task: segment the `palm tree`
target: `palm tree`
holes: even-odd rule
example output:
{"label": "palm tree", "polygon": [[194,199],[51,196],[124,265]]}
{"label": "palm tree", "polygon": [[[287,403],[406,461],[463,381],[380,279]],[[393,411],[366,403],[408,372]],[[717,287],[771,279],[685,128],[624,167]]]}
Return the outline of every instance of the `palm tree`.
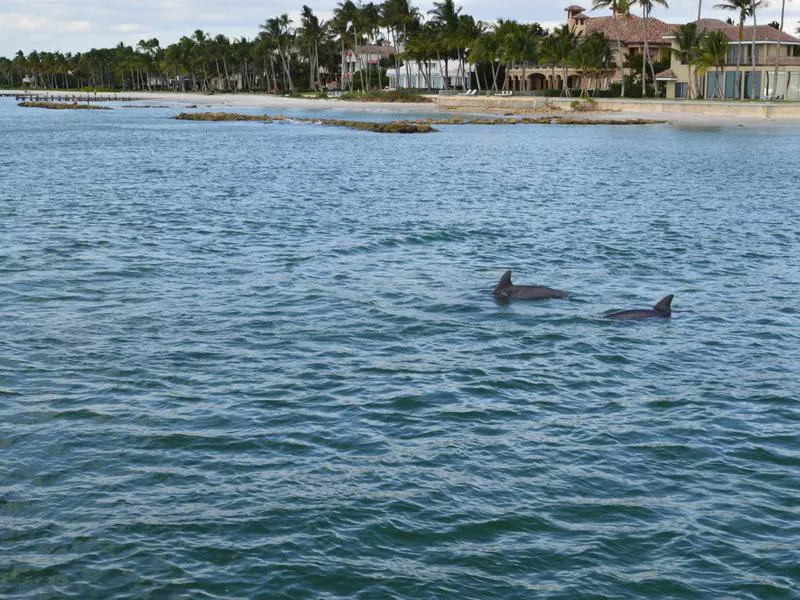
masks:
{"label": "palm tree", "polygon": [[345,55],[346,53],[346,41],[355,9],[355,5],[349,0],[348,1],[339,3],[338,7],[333,12],[333,18],[331,22],[331,28],[340,36],[341,46],[341,60],[339,84],[339,88],[343,90],[346,71]]}
{"label": "palm tree", "polygon": [[[385,27],[388,33],[391,46],[396,50],[399,46],[398,42],[399,32],[402,27],[402,13],[404,0],[388,0],[383,4],[381,25]],[[399,75],[400,71],[399,58],[399,53],[395,52],[394,59],[397,86],[399,89]],[[405,4],[407,7],[407,0]]]}
{"label": "palm tree", "polygon": [[644,55],[642,65],[642,96],[646,98],[646,68],[649,62],[655,82],[655,75],[649,53],[648,38],[648,24],[650,15],[655,4],[668,9],[668,4],[667,0],[634,0],[642,7],[644,24]]}
{"label": "palm tree", "polygon": [[326,25],[319,20],[310,7],[303,5],[301,15],[301,27],[297,32],[300,43],[306,46],[308,54],[309,68],[309,89],[317,90],[320,82],[319,51],[319,47],[325,32]]}
{"label": "palm tree", "polygon": [[448,63],[452,50],[457,48],[457,43],[456,38],[459,26],[459,17],[462,7],[456,8],[453,0],[441,0],[443,1],[433,3],[434,8],[427,12],[432,16],[432,22],[436,27],[441,45],[439,49],[438,59],[441,64],[441,54],[444,53],[445,57],[443,79],[445,89],[449,89],[449,78]]}
{"label": "palm tree", "polygon": [[[366,35],[368,44],[376,46],[380,35],[380,27],[382,20],[381,7],[372,2],[362,6],[360,11],[363,25],[363,30]],[[380,54],[376,66],[378,81],[378,88],[382,89],[383,86],[381,76]],[[371,88],[371,77],[370,64],[368,60],[366,67],[367,67],[367,86]]]}
{"label": "palm tree", "polygon": [[570,62],[570,56],[577,45],[577,38],[573,30],[565,25],[554,31],[551,37],[553,39],[551,51],[555,53],[555,58],[557,62],[563,69],[562,91],[562,95],[567,97],[571,96],[568,83],[568,69]]}
{"label": "palm tree", "polygon": [[405,50],[404,56],[408,59],[414,60],[417,64],[425,82],[425,86],[429,91],[432,87],[431,76],[431,63],[436,58],[440,51],[440,43],[437,29],[433,23],[429,22],[423,27],[413,36],[409,40]]}
{"label": "palm tree", "polygon": [[692,67],[697,65],[701,35],[698,35],[697,22],[690,22],[677,28],[675,34],[675,42],[678,48],[673,50],[674,55],[683,63],[687,65],[689,72],[688,90],[687,91],[689,98],[693,98],[692,79]]}
{"label": "palm tree", "polygon": [[618,15],[629,15],[632,0],[594,0],[591,10],[597,10],[603,8],[607,8],[611,10],[617,45],[617,55],[618,67],[620,72],[621,88],[621,96],[625,97],[625,81],[621,40],[618,21]]}
{"label": "palm tree", "polygon": [[737,49],[737,58],[735,82],[735,92],[734,97],[738,98],[741,97],[741,76],[740,71],[741,67],[742,53],[744,46],[744,26],[746,18],[750,16],[755,7],[762,2],[754,0],[726,0],[725,3],[715,5],[714,8],[718,9],[738,12],[739,17],[738,30],[738,35],[739,45]]}
{"label": "palm tree", "polygon": [[291,43],[294,38],[294,33],[290,28],[292,21],[286,13],[274,18],[268,19],[266,23],[260,26],[267,39],[274,44],[283,68],[283,72],[284,88],[288,88],[291,94],[294,94],[294,87],[291,74],[290,66],[291,60],[290,51]]}
{"label": "palm tree", "polygon": [[556,72],[559,62],[557,46],[554,35],[550,35],[542,40],[539,50],[539,62],[540,66],[550,68],[551,70],[551,75],[552,87],[549,89],[555,89],[556,76]]}
{"label": "palm tree", "polygon": [[[341,85],[344,86],[345,68],[345,35],[352,25],[353,48],[352,49],[354,59],[358,60],[360,56],[359,51],[357,23],[359,16],[359,8],[350,0],[346,0],[339,3],[334,11],[334,19],[337,24],[337,29],[342,35],[342,80]],[[353,81],[351,78],[350,83],[352,90]],[[354,70],[359,70],[357,65]]]}
{"label": "palm tree", "polygon": [[607,40],[602,33],[594,32],[583,40],[571,53],[569,59],[570,65],[581,73],[581,97],[588,97],[588,82],[592,75],[596,75],[599,80],[599,74],[608,67],[611,62],[611,50]]}
{"label": "palm tree", "polygon": [[[480,63],[489,64],[491,69],[492,79],[491,89],[497,92],[498,88],[497,82],[500,70],[500,45],[498,37],[494,32],[488,32],[478,38],[470,49],[469,58],[470,62],[476,66]],[[476,77],[478,80],[478,86],[480,90],[480,82],[479,71],[476,67]],[[489,89],[490,85],[486,81],[484,87]]]}
{"label": "palm tree", "polygon": [[722,82],[722,69],[727,59],[727,52],[729,43],[727,35],[720,30],[707,33],[701,38],[699,49],[698,63],[700,71],[704,73],[710,68],[714,67],[716,72],[716,84],[715,97],[720,98],[724,97]]}
{"label": "palm tree", "polygon": [[780,63],[780,54],[785,15],[785,10],[786,0],[782,0],[781,7],[781,16],[779,32],[776,43],[776,54],[774,76],[774,81],[771,92],[771,101],[775,101],[777,94],[777,86]]}

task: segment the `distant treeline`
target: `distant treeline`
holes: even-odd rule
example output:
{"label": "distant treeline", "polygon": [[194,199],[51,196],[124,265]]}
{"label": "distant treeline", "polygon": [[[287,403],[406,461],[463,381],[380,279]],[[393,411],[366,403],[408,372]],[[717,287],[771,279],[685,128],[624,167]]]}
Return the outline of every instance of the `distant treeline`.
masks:
{"label": "distant treeline", "polygon": [[[302,7],[299,23],[295,23],[285,14],[266,20],[255,39],[214,36],[199,29],[164,48],[157,39],[141,40],[136,47],[125,45],[79,53],[33,51],[26,56],[21,50],[12,58],[0,58],[0,85],[13,88],[205,91],[255,91],[281,93],[325,89],[329,81],[343,82],[343,87],[364,91],[386,86],[385,69],[417,63],[430,89],[432,64],[440,64],[444,88],[449,87],[448,59],[457,61],[459,74],[467,73],[466,63],[476,66],[467,85],[489,90],[508,87],[506,74],[511,68],[543,67],[564,72],[563,85],[567,85],[566,69],[575,68],[589,76],[620,67],[613,62],[610,41],[600,34],[579,38],[565,25],[551,32],[538,25],[505,20],[489,25],[466,14],[450,0],[437,1],[425,16],[407,0],[387,0],[381,3],[356,4],[350,0],[339,3],[331,20],[323,21],[307,6]],[[654,0],[596,0],[594,6],[629,11],[636,2],[642,5],[644,18],[648,18]],[[403,49],[376,64],[366,59],[363,47],[379,45]],[[344,54],[349,49],[356,58],[356,74],[341,77],[346,68]],[[639,56],[637,64],[624,65],[637,71],[645,69]]]}

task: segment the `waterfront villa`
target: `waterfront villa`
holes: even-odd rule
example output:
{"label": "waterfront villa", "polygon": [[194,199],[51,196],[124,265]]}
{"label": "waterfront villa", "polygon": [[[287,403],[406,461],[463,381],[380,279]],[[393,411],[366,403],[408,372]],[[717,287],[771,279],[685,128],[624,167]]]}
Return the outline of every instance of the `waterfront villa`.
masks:
{"label": "waterfront villa", "polygon": [[[700,97],[711,98],[770,98],[775,84],[777,99],[800,100],[800,39],[767,25],[755,27],[749,26],[744,28],[744,42],[740,42],[738,26],[716,19],[703,19],[698,22],[698,32],[723,31],[729,40],[727,60],[719,72],[714,68],[698,74],[697,70],[679,57],[675,31],[665,34],[664,39],[672,43],[673,53],[670,69],[658,74],[656,79],[666,85],[666,97],[670,99],[683,99]],[[741,52],[740,77],[736,76],[737,56]],[[775,75],[776,55],[780,69],[776,82]],[[753,66],[753,40],[755,36],[755,70]],[[750,88],[755,81],[755,96]]]}
{"label": "waterfront villa", "polygon": [[[635,15],[625,15],[593,17],[587,15],[583,6],[573,5],[566,8],[567,18],[567,25],[579,38],[598,32],[603,34],[609,42],[612,50],[612,62],[619,65],[620,59],[617,52],[617,33],[621,42],[622,55],[621,59],[623,63],[631,56],[644,54],[645,44],[645,20]],[[534,66],[530,67],[509,69],[508,74],[508,86],[510,90],[529,91],[548,89],[561,89],[563,85],[563,68],[554,69],[546,66]],[[653,62],[659,61],[670,55],[671,41],[663,37],[672,31],[675,26],[650,16],[647,22],[647,40],[648,52]],[[584,73],[572,68],[567,70],[567,87],[574,89],[580,88],[605,90],[611,83],[619,82],[620,71],[616,66],[599,74],[593,73]]]}
{"label": "waterfront villa", "polygon": [[[464,65],[459,61],[451,59],[447,61],[446,68],[443,68],[445,61],[416,61],[408,60],[402,61],[399,69],[391,68],[387,70],[387,75],[390,81],[389,85],[393,88],[409,88],[439,90],[447,89],[468,88],[472,71],[474,70],[474,66],[468,63]],[[445,78],[447,78],[449,86],[444,85]]]}

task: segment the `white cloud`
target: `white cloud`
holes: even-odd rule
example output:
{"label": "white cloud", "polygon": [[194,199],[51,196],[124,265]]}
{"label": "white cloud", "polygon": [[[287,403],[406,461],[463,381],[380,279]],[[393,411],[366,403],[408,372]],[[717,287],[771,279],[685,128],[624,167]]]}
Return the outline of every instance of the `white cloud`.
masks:
{"label": "white cloud", "polygon": [[46,23],[43,19],[38,19],[29,15],[17,13],[0,13],[0,31],[8,30],[10,32],[17,30],[25,32],[37,32],[46,28]]}
{"label": "white cloud", "polygon": [[139,31],[143,29],[142,25],[134,24],[117,24],[112,27],[114,31],[122,32],[125,33],[129,33]]}
{"label": "white cloud", "polygon": [[69,21],[62,25],[64,31],[72,33],[85,32],[91,30],[91,23],[88,21]]}
{"label": "white cloud", "polygon": [[[0,56],[11,56],[20,48],[26,53],[35,50],[79,52],[95,47],[112,47],[133,37],[157,37],[165,46],[200,27],[212,35],[220,34],[253,37],[259,32],[258,27],[269,18],[287,12],[296,20],[300,6],[308,3],[320,17],[329,18],[339,0],[239,0],[234,4],[221,3],[217,0],[34,0],[0,0]],[[550,28],[564,21],[564,8],[575,0],[456,0],[464,12],[486,21],[506,18],[529,22],[536,21]],[[671,22],[680,23],[695,19],[697,10],[697,0],[670,0],[670,9],[656,8],[653,16]],[[774,0],[758,14],[761,23],[777,20],[780,14],[780,1]],[[794,32],[800,13],[796,3],[787,2],[787,32]],[[727,13],[712,8],[718,0],[703,0],[703,14],[707,17],[727,17]],[[413,1],[424,15],[432,6],[432,1]],[[577,1],[590,9],[592,0]],[[598,11],[589,14],[604,14]]]}

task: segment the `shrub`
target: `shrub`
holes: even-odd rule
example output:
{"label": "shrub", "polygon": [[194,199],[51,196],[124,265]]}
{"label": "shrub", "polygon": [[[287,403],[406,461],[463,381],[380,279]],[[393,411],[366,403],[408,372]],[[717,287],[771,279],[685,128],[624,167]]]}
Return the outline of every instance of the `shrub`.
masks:
{"label": "shrub", "polygon": [[570,107],[574,112],[589,112],[598,110],[598,104],[594,99],[589,98],[584,100],[578,100],[571,102]]}

